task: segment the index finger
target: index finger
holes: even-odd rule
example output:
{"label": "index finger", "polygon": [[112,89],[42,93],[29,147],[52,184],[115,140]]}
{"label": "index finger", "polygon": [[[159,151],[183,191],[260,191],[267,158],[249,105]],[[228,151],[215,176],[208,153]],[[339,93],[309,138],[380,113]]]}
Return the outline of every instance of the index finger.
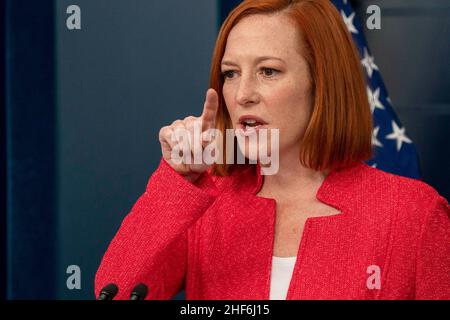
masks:
{"label": "index finger", "polygon": [[202,115],[201,114],[202,122],[202,130],[204,130],[215,127],[215,121],[219,106],[218,94],[217,93],[214,89],[210,88],[207,92],[206,94],[206,98]]}

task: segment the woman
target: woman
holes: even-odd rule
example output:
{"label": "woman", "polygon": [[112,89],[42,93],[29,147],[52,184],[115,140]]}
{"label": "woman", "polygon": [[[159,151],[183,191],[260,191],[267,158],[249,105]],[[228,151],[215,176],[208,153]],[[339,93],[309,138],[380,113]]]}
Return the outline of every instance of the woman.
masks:
{"label": "woman", "polygon": [[[149,288],[148,299],[170,299],[184,287],[187,299],[430,299],[450,298],[450,237],[449,204],[433,188],[423,182],[387,173],[364,164],[372,157],[371,136],[372,126],[363,77],[357,52],[340,15],[328,0],[246,0],[232,12],[222,26],[213,55],[210,84],[202,115],[179,120],[161,129],[159,137],[163,156],[144,193],[135,204],[108,248],[96,275],[96,295],[109,282],[119,286],[118,299],[127,299],[136,283],[145,283]],[[197,163],[175,161],[173,135],[176,130],[185,129],[193,140],[195,123],[201,119],[203,132],[215,127],[225,136],[226,128],[245,133],[238,146],[244,156],[257,164]],[[271,148],[276,144],[279,155],[278,171],[271,175],[262,175],[260,170],[269,165],[253,152],[263,146]],[[279,129],[279,140],[270,132],[267,139],[250,140],[250,136],[264,129]],[[203,134],[202,147],[207,148],[209,142]]]}

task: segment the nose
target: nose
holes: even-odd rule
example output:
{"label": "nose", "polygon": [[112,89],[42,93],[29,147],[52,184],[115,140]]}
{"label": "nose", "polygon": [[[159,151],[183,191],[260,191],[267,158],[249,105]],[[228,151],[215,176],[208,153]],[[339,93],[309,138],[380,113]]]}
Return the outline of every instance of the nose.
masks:
{"label": "nose", "polygon": [[259,99],[257,91],[257,86],[256,79],[250,75],[245,76],[247,77],[242,76],[240,80],[236,94],[236,101],[239,105],[244,106],[252,105],[253,104],[257,104]]}

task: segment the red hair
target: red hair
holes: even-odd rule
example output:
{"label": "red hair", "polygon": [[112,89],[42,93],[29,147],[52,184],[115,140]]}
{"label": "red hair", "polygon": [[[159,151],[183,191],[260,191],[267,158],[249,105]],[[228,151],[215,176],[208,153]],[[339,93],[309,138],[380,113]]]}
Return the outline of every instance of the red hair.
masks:
{"label": "red hair", "polygon": [[[241,20],[247,16],[255,14],[272,14],[282,12],[292,19],[298,27],[301,35],[301,46],[311,74],[313,98],[314,103],[310,120],[302,139],[299,160],[306,167],[321,171],[350,166],[358,162],[369,160],[373,155],[371,139],[372,135],[372,118],[368,102],[364,77],[357,50],[349,32],[340,14],[329,0],[245,0],[231,12],[221,27],[216,43],[213,55],[210,76],[210,87],[216,90],[219,96],[219,109],[215,125],[226,137],[225,130],[232,128],[231,122],[222,93],[223,79],[221,73],[221,63],[230,31]],[[212,174],[224,176],[229,174],[235,164],[213,164]],[[227,149],[225,141],[222,152]]]}

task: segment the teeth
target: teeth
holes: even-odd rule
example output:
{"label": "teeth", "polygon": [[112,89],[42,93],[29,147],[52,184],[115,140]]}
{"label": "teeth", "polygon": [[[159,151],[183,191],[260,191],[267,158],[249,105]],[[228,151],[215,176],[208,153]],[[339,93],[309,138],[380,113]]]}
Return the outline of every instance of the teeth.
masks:
{"label": "teeth", "polygon": [[245,123],[249,124],[253,124],[257,122],[256,120],[252,119],[247,119],[249,120],[245,120]]}
{"label": "teeth", "polygon": [[254,127],[250,126],[246,126],[245,129],[245,131],[254,130]]}

